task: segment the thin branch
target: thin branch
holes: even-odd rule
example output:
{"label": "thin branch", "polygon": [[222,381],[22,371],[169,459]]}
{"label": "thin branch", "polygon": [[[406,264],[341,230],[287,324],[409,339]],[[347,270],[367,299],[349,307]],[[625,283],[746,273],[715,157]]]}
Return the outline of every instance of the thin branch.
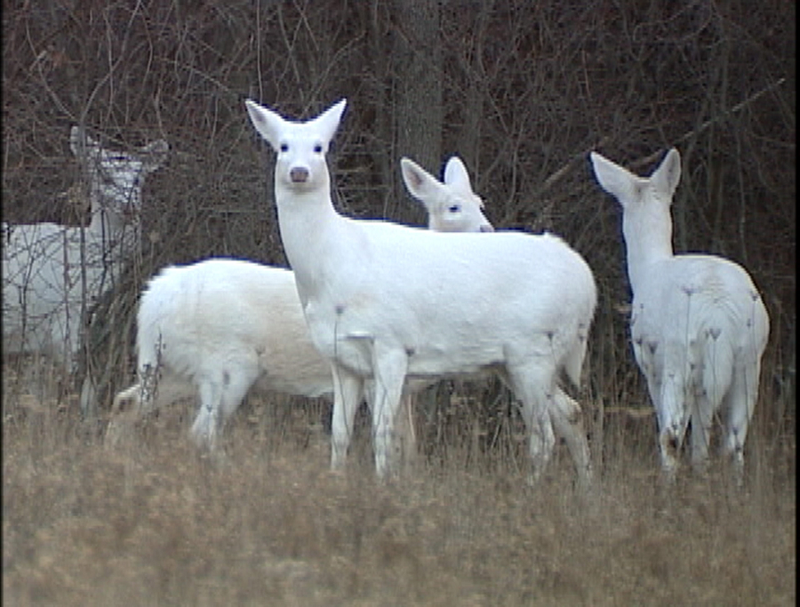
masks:
{"label": "thin branch", "polygon": [[[768,92],[776,88],[785,82],[786,78],[784,77],[751,96],[728,110],[704,122],[697,128],[682,135],[675,143],[678,144],[686,141],[692,137],[701,133],[713,125],[728,117],[734,113],[739,111]],[[645,157],[635,161],[630,164],[631,168],[637,168],[641,166],[648,165],[660,158],[664,150],[660,150]]]}
{"label": "thin branch", "polygon": [[[692,137],[701,133],[714,124],[739,111],[768,92],[776,88],[785,82],[786,78],[784,77],[751,96],[728,110],[706,121],[696,128],[679,137],[675,144],[684,142]],[[549,176],[536,191],[534,198],[538,198],[563,178],[578,165],[585,162],[588,153],[607,144],[611,138],[606,136],[590,149],[586,149],[575,155],[560,168]],[[650,164],[663,155],[663,150],[659,150],[649,155],[628,164],[631,168],[635,168]]]}

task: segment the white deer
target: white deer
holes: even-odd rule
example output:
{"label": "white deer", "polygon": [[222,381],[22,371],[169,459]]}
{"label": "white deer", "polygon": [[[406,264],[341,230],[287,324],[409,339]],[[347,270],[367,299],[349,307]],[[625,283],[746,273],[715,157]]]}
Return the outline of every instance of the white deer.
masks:
{"label": "white deer", "polygon": [[523,416],[529,431],[534,480],[543,472],[555,443],[550,416],[563,421],[564,430],[575,434],[574,441],[584,443],[585,460],[577,465],[580,480],[588,481],[591,472],[585,435],[579,432],[581,407],[557,387],[558,372],[563,369],[578,382],[596,301],[596,288],[592,272],[582,257],[556,236],[503,232],[487,236],[475,234],[443,234],[376,220],[355,220],[338,215],[332,204],[326,153],[347,102],[342,100],[316,118],[303,122],[288,121],[275,112],[247,99],[246,106],[255,128],[277,153],[275,191],[282,242],[296,280],[298,291],[314,345],[331,363],[334,386],[331,468],[343,467],[353,428],[354,415],[367,379],[374,380],[373,435],[376,470],[381,478],[394,471],[393,429],[406,376],[422,379],[494,368],[501,372],[523,404]]}
{"label": "white deer", "polygon": [[89,136],[83,137],[80,128],[73,126],[70,135],[70,149],[80,161],[86,175],[91,206],[91,221],[87,228],[67,226],[51,223],[20,225],[3,224],[3,344],[5,353],[46,354],[60,362],[68,373],[73,373],[82,333],[81,309],[90,308],[96,299],[115,285],[125,262],[138,242],[141,194],[145,176],[160,167],[166,157],[168,146],[163,140],[155,141],[133,154],[105,150]]}
{"label": "white deer", "polygon": [[670,206],[681,175],[680,154],[673,147],[650,178],[641,178],[594,152],[590,153],[594,172],[601,187],[617,199],[623,210],[622,229],[627,251],[628,274],[633,296],[631,319],[631,336],[635,358],[647,381],[649,392],[658,418],[661,461],[666,478],[674,479],[678,466],[678,454],[687,426],[691,420],[691,455],[694,466],[702,470],[707,464],[710,428],[714,414],[723,406],[726,416],[727,435],[721,449],[733,459],[737,479],[742,480],[744,461],[743,451],[748,427],[757,400],[761,358],[768,340],[769,318],[762,300],[748,273],[741,266],[722,258],[709,255],[673,253]]}
{"label": "white deer", "polygon": [[[429,190],[429,195],[419,199],[427,209],[429,221],[428,229],[439,232],[493,232],[494,228],[483,213],[484,205],[482,199],[473,191],[466,167],[458,156],[452,156],[445,165],[443,180],[438,186]],[[401,169],[405,180],[408,173],[406,169],[407,163],[414,163],[404,157],[401,161]]]}
{"label": "white deer", "polygon": [[[199,396],[200,405],[190,433],[197,445],[213,451],[219,434],[251,388],[259,392],[275,391],[291,395],[313,397],[334,395],[330,364],[316,350],[309,336],[292,271],[235,259],[209,259],[185,266],[165,268],[149,282],[140,299],[137,320],[137,383],[116,394],[112,407],[114,417],[106,432],[111,445],[121,436],[122,424],[134,421],[140,414],[169,404],[180,398]],[[446,164],[444,180],[437,196],[423,201],[428,211],[430,229],[452,231],[489,232],[494,229],[482,212],[483,201],[472,192],[468,174],[462,162],[455,155]],[[408,426],[405,449],[410,453],[414,448],[413,428]],[[119,413],[124,402],[131,402],[125,417]],[[428,384],[417,383],[411,388],[414,392]],[[406,411],[410,416],[410,402],[407,398]]]}
{"label": "white deer", "polygon": [[[444,209],[451,208],[448,202],[448,190],[431,175],[408,158],[401,158],[401,165],[402,175],[408,191],[429,209],[438,209],[443,213]],[[576,465],[580,469],[589,465],[589,455],[586,449],[586,440],[581,438],[584,434],[580,417],[558,415],[551,418],[555,432],[565,440]],[[582,362],[585,345],[579,343],[586,335],[576,334],[575,352]],[[580,382],[580,365],[576,372],[577,376],[573,380],[576,385]],[[448,164],[445,176],[446,182],[450,170],[455,172],[455,168]],[[560,398],[569,398],[561,392],[561,387],[556,387]],[[480,200],[476,195],[472,194],[475,199]],[[586,322],[591,323],[591,316]],[[464,198],[468,197],[465,191]],[[435,219],[432,213],[431,220]],[[568,417],[572,417],[571,423]]]}

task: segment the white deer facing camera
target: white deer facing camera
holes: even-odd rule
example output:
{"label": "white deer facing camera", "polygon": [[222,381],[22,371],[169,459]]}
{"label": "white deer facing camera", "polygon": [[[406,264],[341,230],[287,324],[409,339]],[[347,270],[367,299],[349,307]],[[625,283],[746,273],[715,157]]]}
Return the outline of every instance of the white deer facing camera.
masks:
{"label": "white deer facing camera", "polygon": [[277,154],[274,177],[276,202],[283,245],[294,274],[299,296],[314,346],[331,363],[334,391],[331,466],[336,469],[343,467],[352,433],[355,412],[367,380],[374,380],[372,434],[377,474],[383,478],[397,469],[393,457],[394,428],[405,378],[432,378],[497,368],[519,398],[528,430],[534,481],[544,471],[555,441],[551,417],[582,447],[577,467],[580,480],[587,482],[591,475],[588,445],[582,427],[580,406],[557,386],[558,372],[563,369],[578,383],[596,300],[594,277],[584,259],[556,236],[505,232],[490,234],[445,234],[377,220],[355,220],[338,215],[332,204],[326,154],[345,107],[345,99],[307,122],[293,122],[249,100],[245,103],[252,123]]}
{"label": "white deer facing camera", "polygon": [[673,147],[649,178],[641,178],[592,151],[591,158],[595,175],[602,188],[618,200],[623,210],[622,229],[627,251],[628,274],[633,296],[630,326],[635,359],[646,379],[651,399],[657,414],[662,467],[667,479],[674,479],[678,466],[678,455],[687,427],[691,422],[691,457],[693,465],[701,470],[706,467],[712,418],[718,411],[724,414],[726,434],[721,444],[723,452],[733,459],[737,481],[742,482],[744,462],[743,451],[748,428],[757,400],[761,359],[768,339],[769,318],[761,297],[747,272],[740,266],[728,260],[710,255],[673,253],[671,205],[681,174],[680,154]]}
{"label": "white deer facing camera", "polygon": [[[125,264],[139,243],[139,216],[144,178],[163,164],[168,150],[167,142],[158,140],[131,154],[106,150],[74,125],[70,134],[70,148],[81,163],[86,178],[91,206],[91,222],[86,228],[47,223],[20,225],[3,224],[3,344],[5,353],[45,354],[62,364],[68,374],[74,371],[75,357],[82,342],[82,308],[90,309],[98,297],[113,288]],[[80,245],[83,231],[83,251]]]}
{"label": "white deer facing camera", "polygon": [[[199,408],[191,433],[197,446],[214,451],[221,431],[249,391],[279,392],[291,395],[313,397],[334,395],[330,363],[319,354],[311,341],[298,295],[293,271],[237,259],[212,258],[184,266],[168,266],[150,279],[140,299],[137,318],[137,383],[116,394],[112,408],[114,415],[106,434],[108,446],[113,446],[123,435],[127,426],[143,413],[162,407],[184,397],[198,397]],[[490,232],[494,229],[482,212],[483,202],[471,190],[466,169],[456,156],[446,164],[445,181],[436,200],[423,201],[429,213],[429,227],[434,230]],[[401,453],[405,462],[409,463],[415,449],[413,427],[408,418],[411,414],[411,393],[426,386],[431,382],[417,382],[408,387],[404,412]],[[120,412],[125,401],[133,401],[126,414]]]}

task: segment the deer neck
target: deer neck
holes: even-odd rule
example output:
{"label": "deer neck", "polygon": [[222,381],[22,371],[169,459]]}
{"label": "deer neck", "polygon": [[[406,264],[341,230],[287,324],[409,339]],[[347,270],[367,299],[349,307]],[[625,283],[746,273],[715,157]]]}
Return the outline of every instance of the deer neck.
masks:
{"label": "deer neck", "polygon": [[316,277],[320,270],[319,261],[329,258],[329,243],[334,242],[343,225],[343,219],[335,210],[329,195],[316,192],[301,192],[281,191],[279,185],[276,189],[276,198],[281,239],[290,265],[300,279]]}
{"label": "deer neck", "polygon": [[94,202],[93,199],[91,220],[87,230],[92,240],[100,245],[105,250],[110,250],[116,248],[125,248],[132,247],[139,237],[139,226],[137,221],[127,221],[123,214]]}
{"label": "deer neck", "polygon": [[116,214],[98,204],[99,205],[92,205],[92,213],[89,228],[95,235],[102,236],[111,240],[121,228],[121,220]]}
{"label": "deer neck", "polygon": [[672,246],[669,238],[626,238],[628,276],[632,290],[636,292],[637,286],[641,284],[651,272],[657,271],[654,266],[663,261],[670,259],[674,256]]}

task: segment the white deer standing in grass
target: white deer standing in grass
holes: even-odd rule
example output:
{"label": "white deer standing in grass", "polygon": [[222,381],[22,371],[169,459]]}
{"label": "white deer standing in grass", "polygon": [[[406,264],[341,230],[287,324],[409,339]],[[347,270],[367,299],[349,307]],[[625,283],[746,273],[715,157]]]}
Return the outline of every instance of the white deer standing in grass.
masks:
{"label": "white deer standing in grass", "polygon": [[355,412],[368,379],[374,380],[373,439],[377,474],[383,477],[394,471],[393,430],[406,377],[425,379],[492,368],[499,370],[522,402],[524,418],[529,431],[534,480],[543,472],[555,444],[551,417],[583,447],[577,466],[580,480],[587,482],[591,474],[588,445],[582,431],[580,406],[557,386],[557,374],[562,368],[577,383],[586,349],[588,332],[596,303],[596,287],[591,270],[581,257],[556,236],[504,232],[491,235],[437,233],[377,220],[355,220],[338,215],[332,204],[326,154],[346,104],[344,99],[309,122],[290,122],[274,112],[247,99],[246,106],[253,125],[278,154],[275,169],[275,193],[281,235],[314,345],[331,362],[334,390],[332,469],[343,467],[352,432]]}
{"label": "white deer standing in grass", "polygon": [[702,470],[707,463],[710,429],[713,415],[721,408],[725,410],[727,433],[721,449],[733,458],[737,479],[743,479],[743,451],[748,427],[757,400],[761,358],[768,340],[769,318],[762,300],[748,273],[739,265],[717,256],[673,253],[670,206],[681,175],[680,154],[673,147],[650,178],[641,178],[594,152],[590,154],[595,174],[602,188],[618,200],[623,210],[622,229],[627,251],[628,276],[633,294],[631,336],[635,358],[645,377],[658,420],[662,469],[673,480],[678,467],[678,452],[691,419],[691,454],[693,465]]}
{"label": "white deer standing in grass", "polygon": [[155,141],[133,154],[107,151],[74,125],[70,135],[70,149],[80,161],[86,175],[91,206],[91,222],[87,228],[66,226],[53,223],[22,225],[3,225],[3,344],[5,353],[45,354],[60,362],[68,373],[73,373],[82,333],[81,310],[90,308],[96,299],[114,286],[127,259],[139,242],[139,214],[144,176],[161,167],[169,146],[162,140]]}
{"label": "white deer standing in grass", "polygon": [[[142,413],[170,404],[180,398],[199,395],[200,406],[190,434],[198,446],[214,450],[219,433],[251,388],[261,392],[273,391],[291,395],[313,397],[334,394],[330,365],[315,349],[309,335],[292,271],[241,260],[216,258],[180,267],[166,267],[149,282],[139,304],[137,320],[138,382],[116,395],[112,408],[114,418],[107,431],[108,444],[116,442],[123,431],[123,423],[131,423]],[[447,163],[439,195],[423,201],[429,214],[429,229],[441,231],[492,232],[493,227],[482,212],[483,202],[472,191],[467,171],[460,159],[454,156]],[[413,431],[409,425],[405,438],[407,452],[414,449]],[[126,400],[133,403],[124,417],[117,414]],[[412,392],[429,384],[410,385]]]}

